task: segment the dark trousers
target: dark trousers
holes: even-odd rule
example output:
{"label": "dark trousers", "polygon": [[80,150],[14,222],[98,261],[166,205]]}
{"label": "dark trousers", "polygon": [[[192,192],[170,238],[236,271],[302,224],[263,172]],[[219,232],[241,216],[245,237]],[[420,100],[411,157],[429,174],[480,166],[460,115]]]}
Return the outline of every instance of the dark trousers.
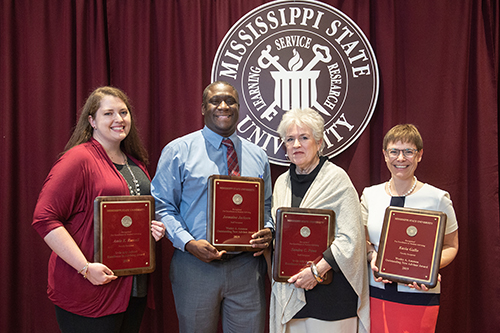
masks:
{"label": "dark trousers", "polygon": [[131,297],[126,311],[121,313],[94,318],[82,316],[69,312],[55,305],[57,319],[59,327],[62,333],[135,333],[139,332],[147,301],[146,302],[147,297]]}

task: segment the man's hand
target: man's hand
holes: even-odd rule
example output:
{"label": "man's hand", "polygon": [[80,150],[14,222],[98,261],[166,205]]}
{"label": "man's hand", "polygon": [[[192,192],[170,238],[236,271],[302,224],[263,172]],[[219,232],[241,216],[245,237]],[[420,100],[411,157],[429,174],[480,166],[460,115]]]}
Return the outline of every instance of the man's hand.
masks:
{"label": "man's hand", "polygon": [[185,250],[186,250],[202,261],[207,263],[216,260],[220,260],[222,256],[227,251],[219,251],[206,240],[202,239],[203,240],[192,240],[188,242],[185,246]]}
{"label": "man's hand", "polygon": [[253,256],[258,256],[263,254],[264,250],[270,246],[272,241],[272,232],[270,228],[265,228],[260,230],[256,233],[251,236],[253,240],[250,240],[250,244],[251,244],[253,249],[254,248],[263,249],[253,254],[255,255]]}

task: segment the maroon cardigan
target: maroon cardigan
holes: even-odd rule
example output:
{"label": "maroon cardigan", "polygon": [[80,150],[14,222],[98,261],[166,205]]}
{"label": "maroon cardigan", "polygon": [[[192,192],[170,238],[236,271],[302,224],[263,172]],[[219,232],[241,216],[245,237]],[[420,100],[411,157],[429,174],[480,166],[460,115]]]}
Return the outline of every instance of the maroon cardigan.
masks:
{"label": "maroon cardigan", "polygon": [[[99,142],[92,138],[87,142],[74,147],[68,151],[55,163],[45,181],[35,208],[32,225],[43,239],[51,231],[61,226],[65,227],[89,261],[93,261],[94,249],[93,206],[94,200],[97,196],[120,195],[130,195],[126,182],[114,165]],[[103,286],[95,286],[84,278],[73,268],[52,252],[49,260],[48,275],[48,297],[56,305],[70,312],[87,317],[99,317],[125,311],[128,305],[132,286],[132,276],[121,277]],[[145,173],[150,178],[145,166],[140,162],[132,158],[135,162]]]}

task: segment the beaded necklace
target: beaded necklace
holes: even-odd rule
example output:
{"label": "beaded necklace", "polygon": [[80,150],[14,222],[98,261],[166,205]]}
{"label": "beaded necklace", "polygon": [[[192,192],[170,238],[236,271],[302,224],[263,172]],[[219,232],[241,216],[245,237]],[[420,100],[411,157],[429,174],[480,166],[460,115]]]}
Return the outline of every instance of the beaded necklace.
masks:
{"label": "beaded necklace", "polygon": [[131,175],[133,179],[133,182],[135,186],[135,191],[134,188],[127,182],[129,181],[126,181],[130,192],[130,195],[140,195],[140,189],[139,182],[136,178],[130,167],[128,163],[128,159],[126,155],[122,152],[125,162],[125,164]]}
{"label": "beaded necklace", "polygon": [[[417,184],[417,179],[415,175],[414,177],[414,182],[412,186],[407,192],[402,195],[399,196],[401,197],[405,197],[410,194],[412,193],[415,188]],[[390,186],[391,188],[391,184],[392,178],[388,181],[388,191],[391,197],[394,196],[391,191]]]}

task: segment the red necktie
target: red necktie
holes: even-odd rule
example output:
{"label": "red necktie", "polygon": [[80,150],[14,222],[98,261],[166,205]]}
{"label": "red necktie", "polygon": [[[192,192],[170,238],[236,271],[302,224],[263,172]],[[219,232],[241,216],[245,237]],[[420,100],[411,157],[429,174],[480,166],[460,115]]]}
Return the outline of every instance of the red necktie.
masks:
{"label": "red necktie", "polygon": [[224,138],[221,143],[227,147],[227,157],[228,175],[233,176],[240,176],[240,172],[239,168],[237,155],[234,149],[233,143],[230,139],[226,138]]}

